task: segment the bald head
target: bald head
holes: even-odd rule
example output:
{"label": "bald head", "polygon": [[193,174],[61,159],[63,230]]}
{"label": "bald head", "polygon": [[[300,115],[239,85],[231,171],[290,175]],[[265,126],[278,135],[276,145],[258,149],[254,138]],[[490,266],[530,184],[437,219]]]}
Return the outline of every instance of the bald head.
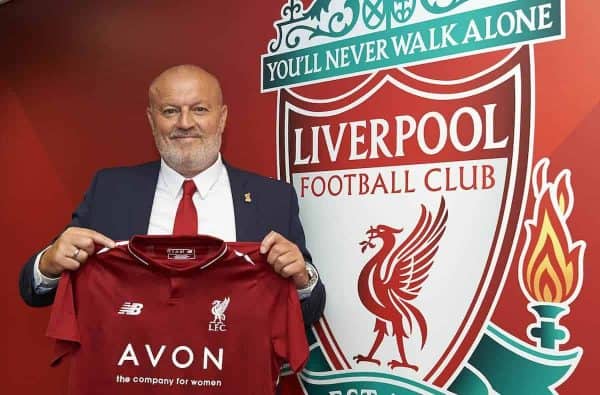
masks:
{"label": "bald head", "polygon": [[178,65],[167,69],[157,76],[152,82],[149,87],[149,101],[150,107],[155,106],[164,97],[168,95],[174,89],[189,91],[195,89],[201,92],[206,96],[206,100],[218,105],[222,105],[223,99],[220,83],[216,77],[202,68],[195,65]]}

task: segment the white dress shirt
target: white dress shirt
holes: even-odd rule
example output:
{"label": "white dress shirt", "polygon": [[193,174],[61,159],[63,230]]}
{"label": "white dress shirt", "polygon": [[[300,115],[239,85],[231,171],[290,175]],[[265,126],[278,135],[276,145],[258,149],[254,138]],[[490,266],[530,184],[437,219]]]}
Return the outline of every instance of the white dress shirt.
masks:
{"label": "white dress shirt", "polygon": [[[234,209],[232,194],[227,170],[222,161],[220,153],[215,163],[208,168],[192,178],[197,189],[192,198],[198,214],[198,233],[213,236],[226,241],[236,241],[236,235]],[[168,235],[172,234],[176,212],[183,193],[183,182],[187,179],[170,167],[161,158],[161,164],[149,222],[148,235]],[[50,278],[43,275],[39,269],[39,261],[46,248],[36,257],[34,265],[34,289],[37,294],[42,294],[48,292],[57,286],[58,278]],[[309,297],[314,285],[306,289],[299,290],[301,298]]]}
{"label": "white dress shirt", "polygon": [[[234,209],[228,173],[219,154],[217,161],[207,169],[192,178],[197,190],[192,197],[198,216],[198,233],[213,236],[226,241],[236,241]],[[183,194],[182,186],[185,178],[161,160],[161,165],[149,222],[148,235],[168,235],[172,234],[177,209]]]}

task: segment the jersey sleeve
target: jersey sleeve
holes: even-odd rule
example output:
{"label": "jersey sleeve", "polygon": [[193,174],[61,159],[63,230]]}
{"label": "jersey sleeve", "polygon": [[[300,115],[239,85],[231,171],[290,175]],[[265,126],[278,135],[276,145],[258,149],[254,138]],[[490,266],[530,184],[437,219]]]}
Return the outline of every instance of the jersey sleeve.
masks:
{"label": "jersey sleeve", "polygon": [[63,357],[77,349],[80,343],[80,336],[77,319],[74,301],[73,281],[71,272],[65,271],[61,277],[52,309],[46,335],[55,340],[55,348],[54,355],[51,361],[51,365],[55,365],[59,363]]}
{"label": "jersey sleeve", "polygon": [[275,353],[280,359],[288,361],[292,369],[296,372],[300,371],[308,359],[309,352],[301,310],[297,291],[292,282],[288,282],[281,301],[276,311],[275,317],[272,321],[273,328],[273,342]]}

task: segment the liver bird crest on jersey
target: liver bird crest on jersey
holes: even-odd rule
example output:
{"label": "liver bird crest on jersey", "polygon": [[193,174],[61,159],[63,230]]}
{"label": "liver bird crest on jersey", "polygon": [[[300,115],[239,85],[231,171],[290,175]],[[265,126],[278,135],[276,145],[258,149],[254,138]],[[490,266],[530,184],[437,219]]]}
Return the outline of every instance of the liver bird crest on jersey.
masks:
{"label": "liver bird crest on jersey", "polygon": [[209,324],[209,331],[223,332],[227,330],[226,328],[225,319],[226,319],[225,312],[230,302],[230,298],[226,297],[222,300],[214,300],[212,303],[211,313],[213,314],[214,318]]}
{"label": "liver bird crest on jersey", "polygon": [[435,216],[422,204],[418,222],[410,234],[399,244],[395,237],[405,229],[396,229],[386,225],[371,226],[367,233],[368,239],[360,243],[363,253],[369,248],[376,248],[375,240],[379,239],[383,242],[379,249],[363,268],[358,278],[358,291],[361,302],[375,317],[374,330],[376,337],[367,356],[360,354],[353,357],[357,363],[368,362],[380,365],[380,360],[373,358],[385,336],[390,335],[387,328],[389,322],[398,347],[399,359],[387,362],[388,368],[405,367],[418,371],[418,366],[408,363],[404,347],[404,339],[413,335],[415,323],[419,330],[421,338],[421,349],[425,344],[427,337],[427,322],[421,311],[411,303],[419,294],[434,263],[434,258],[438,250],[439,243],[446,229],[448,213],[443,196]]}
{"label": "liver bird crest on jersey", "polygon": [[225,313],[230,301],[230,297],[225,297],[222,301],[218,300],[213,301],[212,303],[212,307],[211,311],[214,316],[213,322],[224,322],[226,318]]}

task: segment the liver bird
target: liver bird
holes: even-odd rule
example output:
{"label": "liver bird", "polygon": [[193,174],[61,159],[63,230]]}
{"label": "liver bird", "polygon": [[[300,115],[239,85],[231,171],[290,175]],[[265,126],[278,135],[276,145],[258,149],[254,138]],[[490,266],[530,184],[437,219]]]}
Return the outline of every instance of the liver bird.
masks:
{"label": "liver bird", "polygon": [[214,316],[214,318],[213,322],[221,322],[225,321],[226,317],[225,316],[225,312],[227,308],[230,301],[230,297],[225,297],[222,301],[218,300],[213,301],[212,303],[212,307],[211,312]]}
{"label": "liver bird", "polygon": [[389,335],[387,328],[388,322],[392,327],[392,335],[395,336],[400,359],[387,362],[388,368],[405,367],[418,371],[418,367],[407,362],[403,339],[410,337],[416,324],[420,333],[422,350],[427,340],[427,324],[424,316],[412,303],[419,294],[429,274],[442,237],[445,232],[448,213],[443,196],[435,216],[422,204],[419,220],[412,232],[400,243],[396,243],[396,234],[402,233],[403,229],[396,229],[386,225],[371,226],[367,233],[368,239],[360,243],[363,254],[367,248],[376,248],[374,240],[381,239],[382,244],[379,250],[363,267],[358,280],[358,292],[362,303],[376,317],[374,330],[376,334],[374,342],[367,355],[357,355],[353,358],[357,363],[366,362],[381,364],[374,356],[385,336]]}

